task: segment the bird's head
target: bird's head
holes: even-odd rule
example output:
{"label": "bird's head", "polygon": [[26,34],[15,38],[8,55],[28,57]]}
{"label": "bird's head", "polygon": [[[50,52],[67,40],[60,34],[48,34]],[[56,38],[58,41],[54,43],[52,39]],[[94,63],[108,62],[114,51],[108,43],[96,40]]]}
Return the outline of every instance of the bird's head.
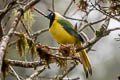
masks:
{"label": "bird's head", "polygon": [[56,13],[52,12],[47,16],[48,18],[49,20],[50,18],[50,21],[55,19],[55,14]]}
{"label": "bird's head", "polygon": [[50,28],[54,20],[58,20],[58,19],[62,18],[62,14],[61,16],[60,14],[56,12],[51,12],[48,16],[47,15],[48,19],[50,19]]}
{"label": "bird's head", "polygon": [[48,18],[48,19],[52,20],[59,19],[59,18],[64,17],[57,12],[52,12],[47,16]]}

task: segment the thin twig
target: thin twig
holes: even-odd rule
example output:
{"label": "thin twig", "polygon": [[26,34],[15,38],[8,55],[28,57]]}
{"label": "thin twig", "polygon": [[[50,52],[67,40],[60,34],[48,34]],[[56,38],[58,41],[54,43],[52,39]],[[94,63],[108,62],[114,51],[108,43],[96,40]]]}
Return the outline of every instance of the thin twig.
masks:
{"label": "thin twig", "polygon": [[89,26],[93,33],[97,32],[96,31],[94,28],[94,26],[93,28],[91,24],[90,26]]}
{"label": "thin twig", "polygon": [[13,72],[17,79],[17,80],[21,80],[19,76],[13,68],[12,66],[9,66],[10,70]]}
{"label": "thin twig", "polygon": [[64,17],[70,8],[73,2],[73,0],[71,0],[71,1],[64,13]]}
{"label": "thin twig", "polygon": [[[9,74],[15,77],[17,76],[11,71],[9,71]],[[19,76],[21,80],[26,80],[21,76]]]}
{"label": "thin twig", "polygon": [[6,27],[11,18],[11,16],[8,16],[7,20],[6,21],[3,25],[3,27]]}
{"label": "thin twig", "polygon": [[[87,22],[85,20],[74,18],[68,17],[63,15],[64,17],[71,20],[82,21]],[[34,8],[36,12],[37,12],[43,16],[48,19],[47,15],[46,15],[42,12],[36,8]]]}
{"label": "thin twig", "polygon": [[102,8],[101,7],[101,6],[97,4],[99,8],[99,9],[93,4],[91,3],[94,8],[105,15],[116,20],[120,22],[120,19],[111,14],[107,12]]}
{"label": "thin twig", "polygon": [[76,67],[76,64],[73,65],[73,66],[69,68],[69,70],[64,73],[59,79],[61,80],[69,73]]}
{"label": "thin twig", "polygon": [[35,7],[34,10],[43,16],[48,19],[47,15],[46,15]]}
{"label": "thin twig", "polygon": [[12,47],[10,46],[15,45],[17,40],[13,41],[8,43],[8,47]]}
{"label": "thin twig", "polygon": [[1,42],[4,32],[3,34],[2,22],[1,22],[4,17],[11,9],[15,4],[17,2],[14,0],[12,1],[8,4],[6,6],[3,10],[0,10],[0,40]]}
{"label": "thin twig", "polygon": [[52,0],[52,8],[55,13],[55,0]]}
{"label": "thin twig", "polygon": [[46,63],[38,61],[30,62],[23,61],[15,60],[7,59],[9,65],[21,67],[28,68],[34,68],[34,67],[46,65]]}
{"label": "thin twig", "polygon": [[41,30],[40,30],[32,34],[31,36],[35,37],[49,30],[50,29],[46,28]]}
{"label": "thin twig", "polygon": [[67,19],[79,21],[83,21],[86,22],[86,21],[82,19],[72,18],[67,16],[63,16]]}
{"label": "thin twig", "polygon": [[47,68],[44,67],[43,69],[39,70],[31,75],[30,76],[30,77],[25,80],[33,80],[33,78],[37,76],[45,70]]}
{"label": "thin twig", "polygon": [[[1,63],[0,68],[0,76],[2,73],[1,68],[3,67],[1,66],[3,63],[3,59],[5,55],[5,50],[6,52],[7,45],[14,32],[15,31],[20,20],[22,15],[23,15],[23,13],[33,6],[41,0],[31,0],[29,3],[22,7],[23,8],[18,9],[17,14],[13,23],[12,24],[12,28],[8,31],[7,35],[3,36],[0,44],[0,65]],[[1,76],[0,78],[1,80]]]}
{"label": "thin twig", "polygon": [[25,30],[29,37],[31,37],[30,32],[27,28],[22,19],[21,22]]}
{"label": "thin twig", "polygon": [[116,30],[120,30],[120,27],[116,27],[118,28],[109,29],[102,34],[98,37],[97,37],[89,42],[89,44],[82,46],[81,47],[76,49],[77,52],[79,52],[79,51],[89,47],[93,45],[98,41],[105,36],[109,35],[110,33],[111,32]]}
{"label": "thin twig", "polygon": [[[56,80],[56,78],[52,77],[41,76],[39,77],[38,75],[38,79],[43,80],[41,79],[52,80]],[[74,77],[76,78],[66,78],[62,80],[80,80],[80,78],[78,77]]]}
{"label": "thin twig", "polygon": [[107,19],[105,18],[102,19],[91,23],[86,24],[83,28],[80,29],[80,33],[82,31],[87,27],[101,22]]}
{"label": "thin twig", "polygon": [[57,47],[48,46],[49,49],[54,50],[59,50],[59,48]]}

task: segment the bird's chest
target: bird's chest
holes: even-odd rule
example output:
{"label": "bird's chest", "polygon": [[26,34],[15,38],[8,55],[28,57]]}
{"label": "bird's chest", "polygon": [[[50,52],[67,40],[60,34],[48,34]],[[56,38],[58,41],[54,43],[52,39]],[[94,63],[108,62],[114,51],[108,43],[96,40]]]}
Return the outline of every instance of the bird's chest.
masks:
{"label": "bird's chest", "polygon": [[56,22],[54,22],[50,29],[50,31],[56,41],[61,44],[75,44],[76,40],[73,36],[66,31],[61,25]]}

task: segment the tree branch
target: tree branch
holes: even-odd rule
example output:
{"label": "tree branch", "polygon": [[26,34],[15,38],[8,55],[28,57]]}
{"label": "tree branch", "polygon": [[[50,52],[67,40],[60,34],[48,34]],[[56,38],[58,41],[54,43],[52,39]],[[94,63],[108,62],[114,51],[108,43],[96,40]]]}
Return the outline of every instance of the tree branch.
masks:
{"label": "tree branch", "polygon": [[14,74],[16,76],[17,80],[21,80],[17,73],[16,72],[13,68],[12,66],[9,66],[10,69]]}
{"label": "tree branch", "polygon": [[64,13],[64,17],[70,8],[73,2],[73,0],[71,0],[71,1]]}
{"label": "tree branch", "polygon": [[16,60],[6,59],[9,65],[20,67],[29,68],[34,68],[34,67],[46,65],[46,63],[38,61],[30,62],[22,61]]}
{"label": "tree branch", "polygon": [[61,80],[69,73],[76,67],[76,64],[75,64],[71,67],[70,68],[70,69],[63,74],[59,79]]}
{"label": "tree branch", "polygon": [[52,0],[52,8],[55,13],[55,0]]}
{"label": "tree branch", "polygon": [[12,1],[2,10],[0,10],[0,42],[2,40],[3,34],[2,24],[2,20],[6,14],[7,14],[10,9],[11,11],[11,8],[15,5],[16,1],[14,0]]}
{"label": "tree branch", "polygon": [[97,37],[89,42],[89,44],[82,46],[81,47],[76,49],[77,52],[79,52],[79,51],[89,47],[93,45],[102,38],[108,35],[113,31],[118,30],[120,30],[120,27],[117,28],[109,29],[102,34],[98,37]]}
{"label": "tree branch", "polygon": [[2,78],[2,74],[1,69],[3,61],[3,57],[5,56],[5,50],[6,50],[9,39],[13,36],[12,35],[16,29],[17,26],[21,18],[21,17],[25,11],[26,11],[40,1],[41,0],[33,0],[27,4],[22,8],[20,8],[17,12],[17,16],[16,16],[14,21],[12,25],[12,27],[9,31],[7,35],[3,36],[0,44],[0,66],[1,64],[0,69],[0,78]]}
{"label": "tree branch", "polygon": [[33,78],[37,76],[45,70],[47,68],[44,67],[43,69],[39,70],[31,75],[30,76],[30,77],[25,80],[33,80]]}

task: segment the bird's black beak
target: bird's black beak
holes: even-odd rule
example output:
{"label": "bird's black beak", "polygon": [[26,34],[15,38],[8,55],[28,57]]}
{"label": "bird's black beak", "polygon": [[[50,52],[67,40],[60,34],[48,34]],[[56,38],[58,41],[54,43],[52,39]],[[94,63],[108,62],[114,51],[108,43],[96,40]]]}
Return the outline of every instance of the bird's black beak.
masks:
{"label": "bird's black beak", "polygon": [[51,13],[45,17],[49,18],[47,19],[51,19],[51,14],[50,16]]}
{"label": "bird's black beak", "polygon": [[47,17],[48,19],[53,20],[55,17],[55,15],[52,11]]}

